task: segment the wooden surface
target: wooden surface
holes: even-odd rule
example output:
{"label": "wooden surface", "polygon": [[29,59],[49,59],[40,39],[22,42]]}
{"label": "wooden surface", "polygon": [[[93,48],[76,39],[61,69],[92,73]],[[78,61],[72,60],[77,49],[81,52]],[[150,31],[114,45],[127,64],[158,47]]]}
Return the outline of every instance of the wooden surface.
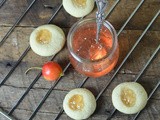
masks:
{"label": "wooden surface", "polygon": [[[37,0],[33,7],[31,9],[26,15],[20,24],[16,27],[14,31],[0,48],[0,81],[4,78],[11,69],[25,49],[27,48],[30,34],[34,29],[36,27],[43,24],[46,24],[49,19],[61,2],[60,0]],[[113,109],[113,106],[111,100],[111,93],[115,86],[126,81],[134,81],[134,80],[149,58],[160,43],[160,16],[159,16],[129,58],[107,90],[103,94],[98,101],[96,110],[89,120],[105,120]],[[7,111],[9,111],[20,97],[39,72],[35,71],[30,72],[27,76],[24,73],[26,69],[32,66],[42,66],[43,62],[49,61],[51,57],[41,57],[37,55],[31,50],[29,52],[4,85],[0,89],[0,107]],[[119,65],[148,24],[160,8],[160,0],[146,0],[142,6],[127,25],[120,35],[119,37],[120,53],[119,61],[117,66]],[[68,91],[74,88],[86,77],[79,74],[70,66],[63,78],[55,88],[35,117],[34,120],[53,120],[54,118],[61,109],[64,96],[66,95]],[[14,110],[13,116],[19,120],[27,120],[48,90],[53,84],[53,82],[47,82],[41,77],[15,111]],[[0,41],[6,33],[31,2],[33,0],[6,0],[6,2],[0,9]],[[121,0],[117,6],[107,19],[107,20],[111,22],[117,31],[118,31],[138,4],[139,4],[140,0]],[[160,54],[158,53],[153,61],[141,78],[139,79],[139,83],[141,83],[149,94],[156,84],[160,79]],[[143,112],[139,115],[139,120],[160,120],[160,87],[149,101]],[[72,17],[62,8],[61,10],[51,23],[60,26],[64,30],[67,35],[69,29],[78,19]],[[93,92],[95,96],[98,94],[113,74],[115,70],[105,76],[100,78],[90,78],[83,87],[87,88]],[[64,68],[69,61],[68,58],[68,52],[65,46],[64,49],[56,56],[55,61],[61,64]],[[135,115],[125,115],[117,111],[112,120],[130,120]],[[54,10],[48,9],[43,7],[43,4],[49,4],[54,6]],[[61,116],[60,120],[71,120],[65,113]],[[94,10],[88,17],[95,17],[96,6]],[[109,9],[114,2],[113,0],[109,0]],[[4,119],[0,117],[0,120]]]}

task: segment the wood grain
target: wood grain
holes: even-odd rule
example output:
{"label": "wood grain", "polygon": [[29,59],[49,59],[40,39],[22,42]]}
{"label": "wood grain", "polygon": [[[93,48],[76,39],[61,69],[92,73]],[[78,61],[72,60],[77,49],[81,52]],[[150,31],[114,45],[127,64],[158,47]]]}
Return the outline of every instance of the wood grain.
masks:
{"label": "wood grain", "polygon": [[[31,9],[5,42],[0,48],[0,81],[7,75],[20,56],[29,45],[29,37],[32,31],[39,25],[46,24],[51,16],[61,3],[59,0],[37,0]],[[116,85],[126,81],[133,81],[136,77],[154,51],[160,44],[160,17],[158,17],[129,58],[107,90],[103,94],[98,101],[96,110],[89,120],[105,120],[113,109],[111,98],[112,91]],[[9,111],[34,79],[39,72],[40,71],[32,71],[27,75],[24,74],[27,69],[32,66],[42,66],[44,62],[49,61],[52,57],[41,57],[36,55],[31,49],[7,81],[0,89],[0,105],[4,110]],[[120,57],[117,66],[119,65],[137,40],[160,7],[160,0],[146,0],[142,6],[125,28],[118,38],[120,47]],[[55,88],[35,117],[34,120],[53,120],[61,108],[64,97],[68,92],[75,87],[86,77],[76,72],[71,65],[63,78]],[[45,94],[54,83],[45,81],[43,77],[41,77],[12,115],[19,120],[27,120]],[[6,33],[31,2],[33,0],[25,0],[21,1],[13,0],[7,0],[6,2],[0,10],[0,41]],[[118,31],[141,0],[121,0],[115,9],[106,20],[111,22],[116,29]],[[144,87],[149,94],[159,80],[160,76],[160,54],[158,53],[139,81]],[[148,103],[144,111],[140,115],[139,119],[150,120],[160,120],[160,90],[159,88]],[[51,23],[60,26],[64,31],[67,37],[69,29],[78,19],[72,17],[62,9]],[[112,76],[117,67],[113,71],[104,77],[96,78],[89,78],[84,87],[90,89],[96,97],[100,91]],[[63,68],[69,63],[67,47],[66,44],[59,54],[55,57],[55,61],[59,62]],[[117,111],[112,120],[129,120],[135,115],[125,115]],[[65,113],[61,116],[60,120],[71,120]],[[44,7],[43,4],[49,4],[53,6],[53,10]],[[95,17],[96,7],[91,14],[86,17]],[[107,13],[114,1],[109,0],[109,6],[105,13]],[[0,120],[4,120],[0,116]]]}

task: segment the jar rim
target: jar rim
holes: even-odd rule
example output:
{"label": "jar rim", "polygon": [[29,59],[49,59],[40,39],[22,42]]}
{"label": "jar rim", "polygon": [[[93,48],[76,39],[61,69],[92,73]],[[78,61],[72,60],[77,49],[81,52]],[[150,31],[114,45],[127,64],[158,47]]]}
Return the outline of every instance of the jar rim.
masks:
{"label": "jar rim", "polygon": [[100,59],[91,61],[92,60],[86,59],[80,56],[76,53],[74,51],[72,45],[72,37],[76,29],[82,25],[84,23],[90,21],[95,21],[96,23],[96,19],[94,18],[87,18],[85,19],[81,19],[75,23],[73,25],[70,29],[67,37],[67,45],[71,55],[78,61],[82,63],[83,62],[90,62],[88,63],[94,62],[92,63],[98,62],[102,60],[107,58],[111,58],[113,54],[116,50],[118,44],[117,41],[117,34],[115,29],[111,24],[111,23],[106,20],[104,21],[103,25],[108,29],[112,36],[112,42],[113,40],[110,54],[105,56]]}

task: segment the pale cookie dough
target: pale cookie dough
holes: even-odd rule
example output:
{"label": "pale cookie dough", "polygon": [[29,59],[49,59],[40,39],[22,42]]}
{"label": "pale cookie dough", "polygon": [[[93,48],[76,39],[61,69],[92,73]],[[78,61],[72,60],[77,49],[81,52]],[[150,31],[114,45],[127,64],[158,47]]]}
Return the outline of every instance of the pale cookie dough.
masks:
{"label": "pale cookie dough", "polygon": [[84,88],[76,88],[78,89],[74,89],[69,92],[65,97],[63,103],[63,107],[66,114],[73,119],[79,120],[82,119],[86,119],[92,115],[96,108],[96,101],[94,95],[88,90]]}
{"label": "pale cookie dough", "polygon": [[63,47],[65,43],[65,35],[61,28],[59,28],[59,27],[55,25],[47,24],[48,25],[44,25],[40,26],[33,31],[30,36],[30,45],[33,51],[37,54],[41,56],[50,56],[54,55],[60,51]]}
{"label": "pale cookie dough", "polygon": [[144,108],[147,103],[147,99],[148,97],[146,92],[144,88],[139,83],[133,82],[125,82],[120,84],[116,87],[115,88],[112,93],[112,102],[115,108],[121,112],[127,114],[134,114],[140,111]]}
{"label": "pale cookie dough", "polygon": [[94,0],[63,0],[63,6],[66,11],[71,15],[75,17],[83,17],[90,13],[93,9],[94,7]]}

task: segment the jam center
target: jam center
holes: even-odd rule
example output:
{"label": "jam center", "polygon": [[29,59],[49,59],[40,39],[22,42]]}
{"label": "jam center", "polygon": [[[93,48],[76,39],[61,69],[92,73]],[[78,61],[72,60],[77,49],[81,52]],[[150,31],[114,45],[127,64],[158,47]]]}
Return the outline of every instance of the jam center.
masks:
{"label": "jam center", "polygon": [[82,110],[84,106],[83,97],[83,96],[77,94],[73,96],[72,96],[69,101],[69,107],[73,110]]}
{"label": "jam center", "polygon": [[86,0],[72,0],[73,4],[78,7],[85,7],[86,5]]}
{"label": "jam center", "polygon": [[125,106],[126,104],[127,107],[131,107],[135,105],[136,99],[136,95],[133,90],[132,90],[128,88],[124,88],[121,92],[121,99]]}
{"label": "jam center", "polygon": [[43,30],[38,31],[36,39],[38,43],[39,42],[41,44],[48,44],[51,40],[51,38],[52,36],[50,31],[46,29],[41,29]]}

